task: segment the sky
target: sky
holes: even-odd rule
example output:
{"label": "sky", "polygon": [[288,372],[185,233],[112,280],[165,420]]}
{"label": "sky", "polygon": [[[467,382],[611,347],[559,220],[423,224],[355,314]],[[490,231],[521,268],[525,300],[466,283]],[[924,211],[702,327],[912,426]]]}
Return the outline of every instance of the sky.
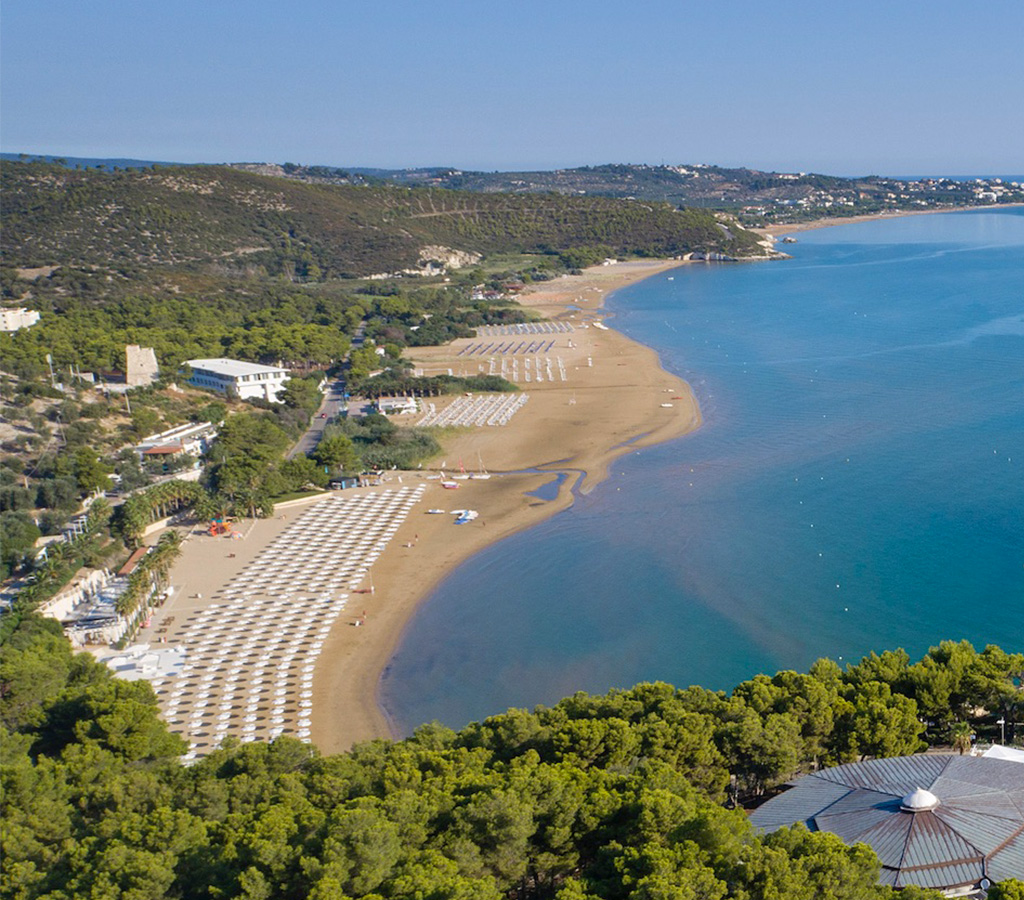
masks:
{"label": "sky", "polygon": [[548,169],[607,163],[708,164],[847,175],[1002,174],[1024,171],[1024,2],[992,0],[971,11],[966,3],[943,0],[862,0],[858,2],[622,0],[438,0],[434,2],[323,0],[168,0],[4,0],[0,21],[0,149],[7,152],[194,162],[258,161],[389,168],[441,165],[473,170]]}

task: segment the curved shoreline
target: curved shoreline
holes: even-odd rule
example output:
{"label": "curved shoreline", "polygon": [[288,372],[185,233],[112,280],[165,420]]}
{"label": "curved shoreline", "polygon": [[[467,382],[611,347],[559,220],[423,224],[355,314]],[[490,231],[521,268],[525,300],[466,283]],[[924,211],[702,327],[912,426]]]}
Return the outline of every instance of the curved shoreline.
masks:
{"label": "curved shoreline", "polygon": [[[312,704],[312,741],[325,753],[341,752],[365,740],[398,736],[381,705],[381,679],[419,606],[457,566],[492,544],[552,517],[573,504],[576,491],[586,494],[605,478],[612,461],[632,451],[681,436],[701,426],[700,408],[688,384],[662,368],[657,352],[604,325],[603,300],[613,291],[687,263],[676,260],[651,260],[595,268],[536,286],[519,299],[540,318],[570,322],[575,331],[559,334],[554,355],[563,359],[566,381],[549,372],[543,383],[519,384],[531,399],[505,427],[461,429],[444,437],[445,450],[433,463],[434,471],[487,466],[491,479],[462,481],[460,492],[445,492],[427,472],[388,473],[389,481],[424,485],[423,499],[397,531],[361,588],[375,588],[372,594],[359,591],[330,632],[315,667]],[[180,619],[209,604],[216,594],[287,526],[285,514],[246,525],[243,541],[232,543],[229,555],[220,541],[188,541],[182,558],[171,574],[176,594],[141,640],[166,632],[173,643],[181,624],[171,625],[176,612]],[[416,350],[415,363],[430,372],[467,368],[470,375],[489,357],[462,353],[471,340]],[[478,509],[480,519],[454,529],[449,516],[424,515],[428,508],[453,505]],[[551,501],[527,495],[560,473],[568,474]],[[800,224],[800,230],[853,222],[828,220]],[[318,498],[293,502],[302,507]],[[405,424],[415,424],[419,415],[409,417]]]}
{"label": "curved shoreline", "polygon": [[[700,409],[688,383],[663,369],[655,351],[612,329],[592,327],[604,318],[603,301],[610,292],[684,264],[676,259],[627,263],[586,270],[582,276],[564,276],[527,291],[519,302],[544,318],[572,323],[572,350],[560,346],[569,380],[519,385],[531,398],[506,427],[475,428],[446,439],[442,458],[431,463],[436,469],[462,459],[470,469],[481,459],[493,476],[488,481],[464,480],[456,499],[480,511],[479,521],[453,529],[447,517],[412,514],[374,567],[374,593],[366,599],[367,628],[336,627],[329,636],[315,674],[312,741],[325,753],[339,752],[368,739],[398,736],[380,700],[381,679],[417,609],[455,567],[490,545],[541,522],[572,505],[575,491],[587,493],[607,477],[609,465],[631,451],[685,435],[701,425]],[[421,348],[412,361],[427,371],[458,367],[460,351],[470,340],[439,347]],[[567,474],[554,501],[526,495],[562,472]],[[451,501],[439,490],[428,487],[424,507]],[[405,480],[424,476],[406,473]]]}

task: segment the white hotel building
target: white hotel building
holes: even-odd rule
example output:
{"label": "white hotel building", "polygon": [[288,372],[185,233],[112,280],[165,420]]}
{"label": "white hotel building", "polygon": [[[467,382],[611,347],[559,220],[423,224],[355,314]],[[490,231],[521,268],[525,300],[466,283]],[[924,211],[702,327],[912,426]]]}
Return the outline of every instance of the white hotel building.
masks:
{"label": "white hotel building", "polygon": [[22,308],[0,308],[0,332],[15,332],[23,328],[30,327],[40,319],[39,311]]}
{"label": "white hotel building", "polygon": [[241,399],[257,398],[274,402],[278,402],[278,395],[289,376],[287,369],[222,358],[209,359],[194,359],[185,361],[192,373],[188,381],[191,386],[209,389]]}

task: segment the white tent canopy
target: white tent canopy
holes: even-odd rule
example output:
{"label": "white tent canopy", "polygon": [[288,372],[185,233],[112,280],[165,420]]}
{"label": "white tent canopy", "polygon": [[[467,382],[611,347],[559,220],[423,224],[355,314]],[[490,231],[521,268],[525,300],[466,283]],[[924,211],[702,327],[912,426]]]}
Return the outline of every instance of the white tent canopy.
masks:
{"label": "white tent canopy", "polygon": [[983,756],[1024,763],[1024,750],[1008,747],[1001,745],[994,745],[984,752]]}

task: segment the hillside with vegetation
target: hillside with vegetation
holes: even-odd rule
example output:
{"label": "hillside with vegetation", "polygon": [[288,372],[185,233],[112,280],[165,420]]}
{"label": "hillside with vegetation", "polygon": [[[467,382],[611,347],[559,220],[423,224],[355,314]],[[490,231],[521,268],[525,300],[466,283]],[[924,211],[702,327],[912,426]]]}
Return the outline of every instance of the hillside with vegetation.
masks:
{"label": "hillside with vegetation", "polygon": [[[223,357],[288,367],[295,377],[282,409],[263,413],[293,441],[319,403],[318,383],[343,370],[348,388],[372,397],[388,390],[427,395],[477,386],[410,378],[402,350],[471,336],[479,326],[523,322],[528,314],[513,301],[521,287],[614,256],[670,256],[695,251],[736,256],[764,254],[755,237],[728,219],[658,204],[544,194],[515,196],[399,186],[359,179],[347,184],[337,170],[267,173],[220,166],[73,167],[46,161],[6,160],[2,164],[3,219],[0,291],[4,305],[39,310],[40,321],[13,333],[0,333],[0,534],[3,538],[2,573],[31,576],[36,539],[59,534],[91,492],[110,488],[111,474],[135,489],[170,471],[141,471],[130,447],[141,438],[187,422],[251,411],[251,404],[213,404],[209,396],[178,386],[180,368],[187,359]],[[268,510],[272,499],[323,481],[303,459],[286,465],[277,450],[258,485],[238,491],[242,462],[207,472],[206,483],[220,506]],[[427,435],[387,435],[380,424],[355,436],[355,454],[341,454],[347,466],[419,462],[437,448]],[[126,344],[153,348],[161,371],[158,383],[124,398],[101,387],[123,377]],[[358,333],[367,344],[349,354]],[[402,447],[381,453],[383,442]]]}
{"label": "hillside with vegetation", "polygon": [[847,177],[805,172],[769,172],[748,168],[699,164],[675,165],[613,164],[543,171],[478,172],[439,167],[397,170],[362,169],[341,170],[320,166],[299,166],[289,163],[282,167],[263,167],[283,176],[320,183],[363,180],[471,191],[519,193],[555,192],[576,196],[600,196],[664,202],[674,205],[735,212],[745,224],[758,226],[904,210],[941,209],[1024,202],[1024,184],[997,178],[959,179],[938,177],[914,179],[875,176]]}
{"label": "hillside with vegetation", "polygon": [[[161,722],[149,683],[121,681],[86,654],[73,655],[56,623],[27,615],[0,648],[0,723],[2,727],[2,896],[21,900],[79,898],[266,898],[476,900],[765,900],[812,897],[816,900],[938,900],[939,894],[914,888],[899,893],[875,884],[880,865],[869,848],[795,826],[763,837],[750,829],[743,808],[801,771],[851,760],[916,753],[932,742],[968,746],[972,729],[994,733],[996,715],[1019,715],[1024,656],[989,647],[979,653],[965,643],[944,643],[913,665],[903,651],[874,654],[845,669],[822,659],[806,674],[783,672],[750,680],[729,693],[651,683],[597,697],[579,693],[549,708],[511,710],[457,731],[429,724],[404,741],[375,741],[331,757],[291,738],[243,744],[231,741],[191,767],[178,762],[184,743]],[[1019,897],[1020,883],[1006,882],[989,893],[991,899]]]}
{"label": "hillside with vegetation", "polygon": [[[231,169],[310,185],[379,187],[388,185],[490,194],[556,194],[580,198],[600,197],[653,202],[735,215],[746,226],[763,226],[900,211],[939,210],[1024,202],[1024,182],[996,177],[962,178],[940,177],[902,178],[874,175],[852,177],[806,172],[782,172],[704,164],[606,164],[564,169],[513,171],[472,171],[449,167],[386,169],[307,165],[284,163],[233,163]],[[137,169],[147,164],[123,160],[65,160],[65,166],[112,171],[133,164]]]}
{"label": "hillside with vegetation", "polygon": [[576,198],[555,194],[521,195],[485,194],[423,188],[313,184],[225,167],[202,166],[113,171],[70,169],[46,163],[6,162],[1,169],[5,219],[3,250],[6,265],[26,268],[47,266],[100,267],[114,281],[154,269],[179,268],[186,271],[294,277],[316,281],[400,271],[428,263],[431,248],[448,248],[466,253],[551,252],[597,247],[612,255],[671,256],[698,250],[737,255],[764,254],[753,236],[737,228],[722,228],[710,212],[679,211],[669,204],[615,202],[606,198]]}

